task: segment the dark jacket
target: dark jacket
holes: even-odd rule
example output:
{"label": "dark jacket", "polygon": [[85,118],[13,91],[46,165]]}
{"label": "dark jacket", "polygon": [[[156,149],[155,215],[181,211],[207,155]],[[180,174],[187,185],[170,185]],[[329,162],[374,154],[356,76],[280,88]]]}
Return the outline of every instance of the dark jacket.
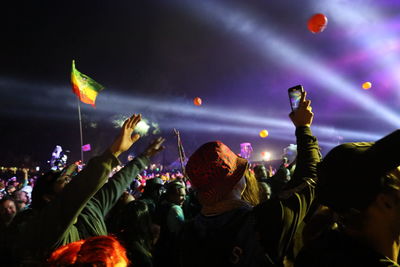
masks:
{"label": "dark jacket", "polygon": [[307,214],[314,200],[314,190],[316,178],[316,166],[321,158],[318,144],[309,127],[298,127],[296,131],[298,155],[296,169],[291,180],[287,185],[286,189],[278,198],[264,202],[252,208],[240,208],[215,216],[207,216],[199,215],[194,221],[187,224],[182,235],[184,241],[180,245],[180,254],[182,266],[228,266],[226,262],[233,266],[271,266],[282,263],[286,252],[297,228]]}
{"label": "dark jacket", "polygon": [[331,230],[326,233],[317,240],[302,249],[296,259],[295,267],[399,267],[399,265],[386,257],[360,242],[336,230]]}
{"label": "dark jacket", "polygon": [[14,251],[14,257],[19,264],[23,266],[42,266],[44,261],[54,249],[60,246],[92,236],[101,235],[106,235],[107,232],[104,221],[104,217],[107,213],[118,200],[124,190],[130,183],[133,178],[145,167],[148,162],[148,158],[144,157],[137,158],[116,174],[108,181],[109,174],[114,167],[118,165],[119,161],[110,152],[106,152],[102,156],[96,157],[90,160],[85,169],[80,172],[64,189],[60,195],[41,210],[31,210],[29,215],[26,219],[15,226],[16,229]]}

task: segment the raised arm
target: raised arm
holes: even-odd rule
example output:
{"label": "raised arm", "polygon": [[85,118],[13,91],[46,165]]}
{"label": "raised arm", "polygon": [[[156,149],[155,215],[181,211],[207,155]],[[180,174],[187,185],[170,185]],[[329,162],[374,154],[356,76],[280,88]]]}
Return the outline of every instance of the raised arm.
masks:
{"label": "raised arm", "polygon": [[91,159],[85,168],[66,186],[57,198],[50,202],[50,204],[42,210],[41,219],[43,223],[41,227],[46,233],[45,236],[49,238],[49,245],[54,245],[53,242],[56,242],[55,246],[60,245],[58,242],[63,242],[64,236],[68,234],[67,230],[76,220],[78,216],[87,203],[104,184],[107,180],[110,172],[119,162],[117,158],[121,153],[129,149],[131,146],[139,137],[138,135],[131,136],[134,127],[140,120],[140,115],[134,115],[124,122],[124,126],[117,138],[107,150],[100,156]]}
{"label": "raised arm", "polygon": [[306,99],[306,91],[302,95],[299,107],[296,111],[292,112],[289,116],[296,128],[297,148],[296,168],[295,168],[292,179],[290,184],[295,186],[303,182],[304,178],[316,178],[316,165],[321,159],[318,143],[316,138],[312,134],[310,127],[312,123],[314,115],[312,111],[311,101]]}
{"label": "raised arm", "polygon": [[19,183],[18,190],[20,190],[28,185],[29,171],[29,169],[27,168],[23,168],[22,170],[24,177],[23,176],[23,181],[20,185]]}
{"label": "raised arm", "polygon": [[316,166],[320,159],[319,147],[317,140],[312,134],[310,127],[314,116],[310,105],[311,101],[306,99],[306,93],[303,93],[298,109],[289,115],[296,128],[297,146],[298,151],[296,168],[293,176],[291,180],[288,184],[287,190],[282,192],[279,198],[271,201],[267,201],[254,208],[255,214],[257,218],[258,228],[262,237],[262,243],[265,247],[268,254],[275,261],[281,261],[283,258],[298,226],[304,218],[313,202],[314,198],[314,188],[316,177]]}
{"label": "raised arm", "polygon": [[102,213],[103,218],[117,202],[120,197],[125,189],[131,184],[133,180],[150,162],[150,158],[159,152],[164,148],[162,145],[166,139],[159,137],[152,142],[142,154],[131,161],[123,168],[118,172],[111,177],[108,182],[101,188],[93,198],[93,204],[97,206],[98,210],[101,210],[103,214]]}

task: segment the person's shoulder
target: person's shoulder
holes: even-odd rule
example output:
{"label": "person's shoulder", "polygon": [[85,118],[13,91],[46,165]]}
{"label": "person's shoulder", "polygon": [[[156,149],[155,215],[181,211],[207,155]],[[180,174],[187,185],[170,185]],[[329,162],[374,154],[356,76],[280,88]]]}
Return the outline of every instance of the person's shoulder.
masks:
{"label": "person's shoulder", "polygon": [[397,263],[389,259],[385,258],[384,259],[380,259],[379,261],[380,267],[400,267],[400,265]]}
{"label": "person's shoulder", "polygon": [[38,211],[28,207],[29,208],[26,208],[17,213],[13,220],[12,224],[14,225],[18,225],[25,222],[29,221],[31,219],[36,217],[39,213]]}
{"label": "person's shoulder", "polygon": [[361,244],[342,233],[336,230],[331,230],[324,234],[324,235],[308,244],[301,250],[296,259],[295,267],[312,267],[316,266],[337,267],[347,266],[358,267],[380,267],[399,266],[368,247]]}
{"label": "person's shoulder", "polygon": [[170,208],[172,210],[176,212],[182,212],[183,210],[181,206],[172,204]]}

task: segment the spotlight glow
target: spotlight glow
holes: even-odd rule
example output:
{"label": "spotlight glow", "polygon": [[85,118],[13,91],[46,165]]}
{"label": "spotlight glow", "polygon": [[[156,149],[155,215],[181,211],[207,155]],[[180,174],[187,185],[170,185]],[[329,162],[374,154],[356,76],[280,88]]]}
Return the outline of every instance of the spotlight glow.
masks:
{"label": "spotlight glow", "polygon": [[276,56],[277,62],[284,63],[296,68],[311,79],[320,83],[322,87],[334,92],[342,98],[363,108],[368,112],[372,113],[396,128],[400,125],[400,117],[394,112],[374,99],[362,93],[356,88],[355,83],[348,81],[330,69],[325,65],[307,56],[310,52],[303,50],[299,50],[297,47],[290,45],[290,42],[282,38],[266,28],[265,25],[259,26],[256,21],[252,16],[245,14],[242,10],[238,11],[226,5],[222,5],[216,1],[198,1],[189,3],[186,7],[196,13],[200,19],[205,19],[209,20],[217,26],[222,26],[229,31],[241,36],[255,47],[259,49],[262,55],[269,58]]}
{"label": "spotlight glow", "polygon": [[[268,139],[275,140],[286,140],[292,142],[295,140],[294,133],[294,127],[287,117],[281,119],[277,118],[270,118],[249,112],[223,108],[216,108],[208,105],[200,109],[189,104],[184,100],[170,100],[165,102],[158,100],[137,96],[133,97],[129,95],[105,92],[98,100],[97,110],[81,107],[91,116],[100,118],[112,115],[111,121],[115,127],[121,127],[125,119],[133,112],[147,114],[150,106],[153,115],[161,114],[157,121],[163,121],[164,117],[172,114],[180,116],[175,121],[171,121],[162,129],[169,129],[178,128],[186,131],[209,132],[217,132],[257,137],[260,129],[268,129],[270,134]],[[67,87],[45,86],[32,85],[28,86],[24,83],[12,82],[7,82],[10,93],[22,92],[26,93],[27,88],[32,91],[33,98],[37,97],[36,91],[40,90],[48,95],[56,94],[55,98],[44,98],[40,95],[40,107],[52,108],[54,104],[60,106],[60,102],[55,101],[62,99],[71,99],[62,105],[68,106],[70,110],[66,110],[63,112],[46,112],[38,113],[33,110],[29,110],[29,116],[52,117],[59,119],[77,119],[71,115],[71,110],[76,110],[76,103],[72,97]],[[345,142],[362,141],[374,141],[383,137],[388,132],[364,132],[319,125],[314,124],[312,128],[314,133],[318,138],[321,145],[327,147],[332,147],[338,144],[338,140],[337,136],[342,136],[344,140],[339,140]],[[160,133],[160,126],[152,121],[150,129],[154,135]],[[209,123],[201,122],[197,122],[198,119],[203,119],[215,121]],[[21,111],[20,116],[26,117],[27,113]],[[0,87],[5,80],[0,79]],[[122,115],[114,116],[115,113],[126,114]],[[135,107],[134,111],[131,107]],[[15,109],[13,115],[15,116]]]}
{"label": "spotlight glow", "polygon": [[262,153],[261,151],[261,157],[263,161],[270,161],[270,160],[272,156],[271,152],[267,151],[263,151]]}
{"label": "spotlight glow", "polygon": [[[150,127],[149,123],[148,125],[148,120],[144,118],[142,118],[142,119],[136,126],[134,132],[140,134],[141,136],[145,136],[148,134]],[[114,116],[114,119],[111,121],[114,126],[114,128],[121,128],[126,119],[128,119],[128,116],[120,115]],[[159,131],[159,128],[155,128],[153,131],[153,133]],[[154,123],[153,124],[157,126],[159,125],[155,123]]]}
{"label": "spotlight glow", "polygon": [[140,134],[142,136],[148,135],[147,134],[150,128],[150,125],[148,125],[147,121],[143,119],[137,124],[137,126],[135,128],[135,132]]}
{"label": "spotlight glow", "polygon": [[[97,109],[109,113],[113,113],[119,110],[114,109],[116,106],[120,107],[120,113],[129,109],[129,107],[134,106],[138,109],[145,109],[151,105],[153,112],[165,114],[178,114],[182,116],[186,116],[192,118],[200,118],[225,122],[213,124],[212,129],[220,129],[224,127],[233,127],[242,134],[258,133],[260,128],[265,128],[269,129],[269,138],[274,139],[280,136],[293,136],[294,130],[294,126],[287,118],[281,119],[267,118],[256,114],[229,109],[216,108],[209,106],[199,109],[191,105],[180,103],[175,105],[168,102],[162,102],[150,99],[137,97],[134,98],[127,95],[118,95],[114,94],[107,96],[107,102],[102,103],[102,105],[98,105]],[[313,125],[313,132],[319,138],[321,144],[323,138],[331,139],[342,135],[347,142],[356,141],[375,141],[382,137],[387,133],[372,133],[336,128],[331,126]],[[186,121],[183,123],[174,124],[176,128],[181,129],[180,125],[186,129],[190,128],[199,129],[198,125],[204,125],[201,123],[190,121]],[[242,126],[237,129],[229,123],[240,123]],[[208,127],[207,122],[203,127]]]}
{"label": "spotlight glow", "polygon": [[[381,13],[377,6],[374,6],[372,1],[367,5],[358,1],[349,1],[344,5],[338,1],[320,2],[315,2],[317,9],[324,9],[334,16],[336,21],[352,38],[353,43],[358,43],[361,48],[357,56],[356,60],[368,60],[373,57],[375,62],[372,64],[378,64],[380,71],[390,74],[385,78],[394,81],[392,86],[400,99],[400,92],[397,87],[400,83],[400,79],[398,74],[398,70],[400,66],[400,59],[399,54],[400,46],[399,31],[398,29],[399,21],[398,17],[394,17],[391,21],[387,22],[387,18]],[[354,56],[349,57],[354,60]]]}

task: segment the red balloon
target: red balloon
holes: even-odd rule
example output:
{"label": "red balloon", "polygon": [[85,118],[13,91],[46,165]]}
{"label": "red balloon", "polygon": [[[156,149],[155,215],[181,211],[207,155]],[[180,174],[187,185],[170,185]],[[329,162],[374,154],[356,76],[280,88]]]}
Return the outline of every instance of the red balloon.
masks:
{"label": "red balloon", "polygon": [[203,105],[202,104],[202,99],[200,97],[196,97],[195,99],[194,97],[193,103],[194,101],[194,105],[199,106]]}
{"label": "red balloon", "polygon": [[325,30],[325,29],[327,25],[328,21],[327,17],[323,14],[319,13],[314,15],[308,20],[308,24],[307,24],[309,31],[311,31],[313,33],[320,33]]}

